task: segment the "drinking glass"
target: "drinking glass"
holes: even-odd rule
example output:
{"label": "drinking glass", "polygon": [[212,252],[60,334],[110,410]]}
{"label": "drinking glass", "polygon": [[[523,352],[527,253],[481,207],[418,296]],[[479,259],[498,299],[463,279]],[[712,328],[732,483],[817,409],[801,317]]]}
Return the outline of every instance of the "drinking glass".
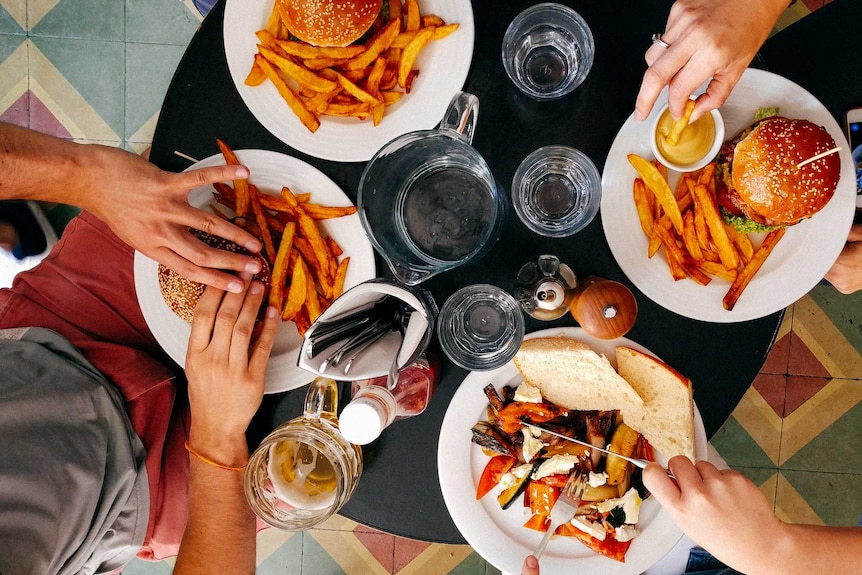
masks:
{"label": "drinking glass", "polygon": [[438,322],[438,336],[441,347],[448,358],[462,368],[475,371],[483,371],[500,367],[512,359],[519,348],[524,336],[524,319],[520,306],[513,296],[496,286],[485,284],[479,284],[462,288],[447,299],[440,311]]}
{"label": "drinking glass", "polygon": [[553,145],[540,148],[526,157],[517,169],[512,182],[512,200],[517,215],[526,226],[540,235],[552,237],[563,237],[575,234],[590,223],[598,211],[601,199],[601,177],[594,163],[582,152],[567,146]]}
{"label": "drinking glass", "polygon": [[338,401],[336,381],[325,378],[317,378],[309,385],[303,415],[280,426],[264,439],[252,455],[245,472],[244,489],[247,501],[255,514],[270,526],[292,531],[307,530],[321,523],[341,509],[353,493],[358,484],[362,469],[362,454],[360,448],[349,443],[340,433],[336,416]]}
{"label": "drinking glass", "polygon": [[588,25],[578,13],[564,5],[553,3],[542,3],[524,10],[510,24],[504,36],[502,47],[502,59],[507,75],[522,92],[538,100],[556,99],[568,94],[583,82],[592,66],[595,48],[592,34]]}

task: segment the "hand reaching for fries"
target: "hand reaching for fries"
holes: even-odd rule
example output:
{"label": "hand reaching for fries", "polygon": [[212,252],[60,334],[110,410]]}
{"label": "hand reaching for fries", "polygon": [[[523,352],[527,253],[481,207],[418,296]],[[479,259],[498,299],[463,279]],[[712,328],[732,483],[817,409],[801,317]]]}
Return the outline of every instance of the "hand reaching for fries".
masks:
{"label": "hand reaching for fries", "polygon": [[788,4],[787,0],[761,0],[755,3],[744,0],[677,0],[672,6],[665,30],[660,37],[671,47],[652,45],[644,56],[648,65],[636,102],[635,118],[642,121],[648,117],[662,89],[668,85],[670,110],[674,118],[681,118],[686,100],[708,79],[707,91],[696,98],[697,104],[690,121],[695,121],[705,113],[722,105],[770,32],[776,21]]}

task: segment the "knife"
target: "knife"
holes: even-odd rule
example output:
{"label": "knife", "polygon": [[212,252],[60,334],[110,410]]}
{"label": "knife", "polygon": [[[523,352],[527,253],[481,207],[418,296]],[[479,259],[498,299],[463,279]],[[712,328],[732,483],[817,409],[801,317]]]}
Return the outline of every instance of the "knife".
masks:
{"label": "knife", "polygon": [[[588,443],[545,428],[540,426],[524,422],[524,425],[560,438],[582,445],[590,449],[594,449],[607,454],[613,455],[631,463],[643,470],[648,464],[653,462],[647,460],[625,456],[610,451],[610,450],[595,446]],[[666,467],[664,470],[671,479],[676,479],[673,475]]]}

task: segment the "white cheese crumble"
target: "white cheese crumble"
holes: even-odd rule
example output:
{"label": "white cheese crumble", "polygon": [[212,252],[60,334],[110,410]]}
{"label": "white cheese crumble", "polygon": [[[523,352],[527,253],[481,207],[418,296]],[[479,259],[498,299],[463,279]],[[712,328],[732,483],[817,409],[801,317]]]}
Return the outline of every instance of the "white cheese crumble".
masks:
{"label": "white cheese crumble", "polygon": [[533,467],[533,464],[525,464],[514,468],[504,474],[503,475],[500,480],[499,485],[503,490],[513,485],[524,478],[530,472]]}
{"label": "white cheese crumble", "polygon": [[572,519],[571,523],[573,526],[601,541],[605,540],[606,532],[603,525],[597,522],[593,522],[583,517],[577,516]]}
{"label": "white cheese crumble", "polygon": [[517,388],[514,395],[514,401],[536,403],[542,403],[543,401],[539,388],[525,381],[524,381]]}
{"label": "white cheese crumble", "polygon": [[542,433],[526,426],[521,428],[524,439],[522,450],[523,457],[526,462],[530,462],[533,458],[546,444],[537,437]]}
{"label": "white cheese crumble", "polygon": [[559,454],[552,457],[543,462],[532,477],[537,480],[550,475],[559,474],[567,474],[573,469],[578,462],[579,458],[575,455]]}
{"label": "white cheese crumble", "polygon": [[639,509],[642,501],[635,488],[631,488],[620,498],[610,499],[596,503],[596,509],[602,513],[607,513],[617,507],[622,507],[625,517],[625,523],[630,524],[637,524],[639,517]]}
{"label": "white cheese crumble", "polygon": [[637,529],[634,525],[624,524],[619,527],[615,528],[614,536],[616,540],[620,542],[624,542],[629,541],[633,539],[638,535]]}
{"label": "white cheese crumble", "polygon": [[608,476],[606,472],[597,473],[590,471],[589,474],[588,484],[592,487],[595,488],[599,487],[607,483]]}

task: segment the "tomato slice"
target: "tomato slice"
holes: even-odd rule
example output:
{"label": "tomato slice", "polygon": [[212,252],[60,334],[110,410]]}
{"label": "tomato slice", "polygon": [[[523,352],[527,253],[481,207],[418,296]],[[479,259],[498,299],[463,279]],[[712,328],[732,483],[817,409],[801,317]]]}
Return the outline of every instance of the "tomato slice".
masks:
{"label": "tomato slice", "polygon": [[495,487],[500,481],[503,475],[511,469],[517,460],[513,457],[504,455],[498,455],[491,458],[486,465],[480,478],[477,488],[476,499],[480,499]]}
{"label": "tomato slice", "polygon": [[603,542],[590,535],[580,530],[570,523],[566,523],[556,530],[558,535],[568,536],[576,538],[589,548],[602,555],[620,562],[625,563],[625,555],[631,544],[632,541],[620,542],[611,537],[606,537]]}

